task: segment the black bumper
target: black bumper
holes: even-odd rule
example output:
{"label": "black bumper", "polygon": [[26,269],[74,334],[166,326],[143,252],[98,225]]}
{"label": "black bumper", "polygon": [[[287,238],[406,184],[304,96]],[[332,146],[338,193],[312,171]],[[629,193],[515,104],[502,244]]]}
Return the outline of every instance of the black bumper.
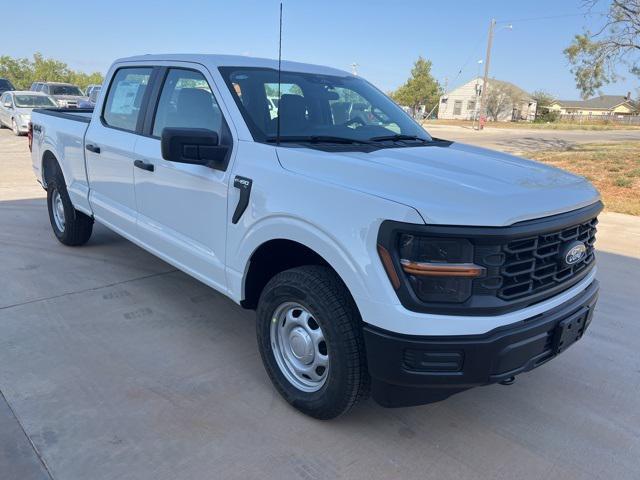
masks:
{"label": "black bumper", "polygon": [[382,406],[395,407],[425,404],[445,399],[451,395],[473,387],[504,381],[518,374],[535,368],[553,358],[582,337],[591,320],[599,291],[598,281],[593,281],[583,292],[567,302],[542,314],[505,327],[501,327],[480,335],[456,336],[406,336],[382,330],[366,325],[364,330],[369,372],[372,378],[372,396]]}

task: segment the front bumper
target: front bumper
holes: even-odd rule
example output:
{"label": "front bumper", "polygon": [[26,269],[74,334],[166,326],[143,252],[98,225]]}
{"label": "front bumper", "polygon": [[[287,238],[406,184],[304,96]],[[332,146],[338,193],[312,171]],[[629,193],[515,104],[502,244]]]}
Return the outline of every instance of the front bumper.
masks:
{"label": "front bumper", "polygon": [[369,372],[372,378],[372,396],[382,406],[395,407],[425,404],[445,399],[451,395],[473,387],[504,381],[518,374],[535,368],[553,358],[581,337],[591,321],[599,290],[598,282],[594,280],[587,288],[570,300],[548,311],[516,323],[495,329],[485,334],[454,336],[410,336],[393,333],[367,325],[364,330]]}

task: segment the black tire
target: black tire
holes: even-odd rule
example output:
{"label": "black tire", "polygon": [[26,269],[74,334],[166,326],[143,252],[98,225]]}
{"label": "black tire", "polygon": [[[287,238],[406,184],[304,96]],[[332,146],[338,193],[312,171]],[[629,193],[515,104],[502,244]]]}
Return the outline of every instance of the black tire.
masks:
{"label": "black tire", "polygon": [[[64,179],[59,171],[56,171],[54,175],[47,181],[47,204],[50,221],[53,231],[57,239],[66,246],[79,246],[85,244],[91,236],[93,225],[93,219],[85,214],[75,209],[69,197]],[[64,214],[64,226],[61,228],[58,226],[54,217],[53,204],[58,192],[61,198]]]}
{"label": "black tire", "polygon": [[[257,335],[259,348],[265,368],[276,388],[286,401],[305,414],[318,419],[332,419],[347,412],[356,404],[367,397],[369,393],[370,380],[367,369],[361,319],[355,303],[341,280],[330,268],[322,266],[303,266],[284,271],[274,276],[265,287],[260,297],[257,312]],[[288,380],[275,357],[271,336],[273,319],[280,306],[291,302],[302,305],[312,316],[324,335],[329,361],[325,382],[319,390],[312,392],[302,391]]]}

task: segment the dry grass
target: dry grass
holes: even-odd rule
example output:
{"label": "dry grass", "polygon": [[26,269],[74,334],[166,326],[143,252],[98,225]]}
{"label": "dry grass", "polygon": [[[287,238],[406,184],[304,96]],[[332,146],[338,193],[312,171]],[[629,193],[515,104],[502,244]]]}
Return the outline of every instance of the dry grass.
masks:
{"label": "dry grass", "polygon": [[[490,122],[484,127],[487,129],[532,129],[555,130],[640,130],[640,126],[634,125],[625,125],[601,123],[576,123],[562,122],[544,123],[522,122]],[[469,128],[473,128],[473,122],[464,120],[431,120],[427,121],[423,121],[422,124],[428,131],[429,125],[451,125]]]}
{"label": "dry grass", "polygon": [[587,144],[575,146],[565,151],[541,151],[534,153],[528,153],[527,156],[585,177],[595,185],[601,193],[607,210],[622,213],[640,216],[640,142],[625,143]]}

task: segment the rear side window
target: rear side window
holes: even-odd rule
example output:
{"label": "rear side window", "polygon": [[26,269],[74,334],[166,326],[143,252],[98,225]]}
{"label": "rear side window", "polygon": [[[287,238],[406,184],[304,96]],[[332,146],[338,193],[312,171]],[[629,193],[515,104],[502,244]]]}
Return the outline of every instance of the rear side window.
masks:
{"label": "rear side window", "polygon": [[222,117],[220,109],[205,78],[200,72],[182,69],[170,69],[166,77],[158,104],[152,132],[154,137],[161,137],[163,129],[168,127],[181,128],[202,128],[221,133]]}
{"label": "rear side window", "polygon": [[140,115],[143,98],[148,85],[152,70],[152,68],[122,68],[117,71],[111,83],[106,100],[103,112],[103,120],[109,126],[120,129],[134,132]]}

